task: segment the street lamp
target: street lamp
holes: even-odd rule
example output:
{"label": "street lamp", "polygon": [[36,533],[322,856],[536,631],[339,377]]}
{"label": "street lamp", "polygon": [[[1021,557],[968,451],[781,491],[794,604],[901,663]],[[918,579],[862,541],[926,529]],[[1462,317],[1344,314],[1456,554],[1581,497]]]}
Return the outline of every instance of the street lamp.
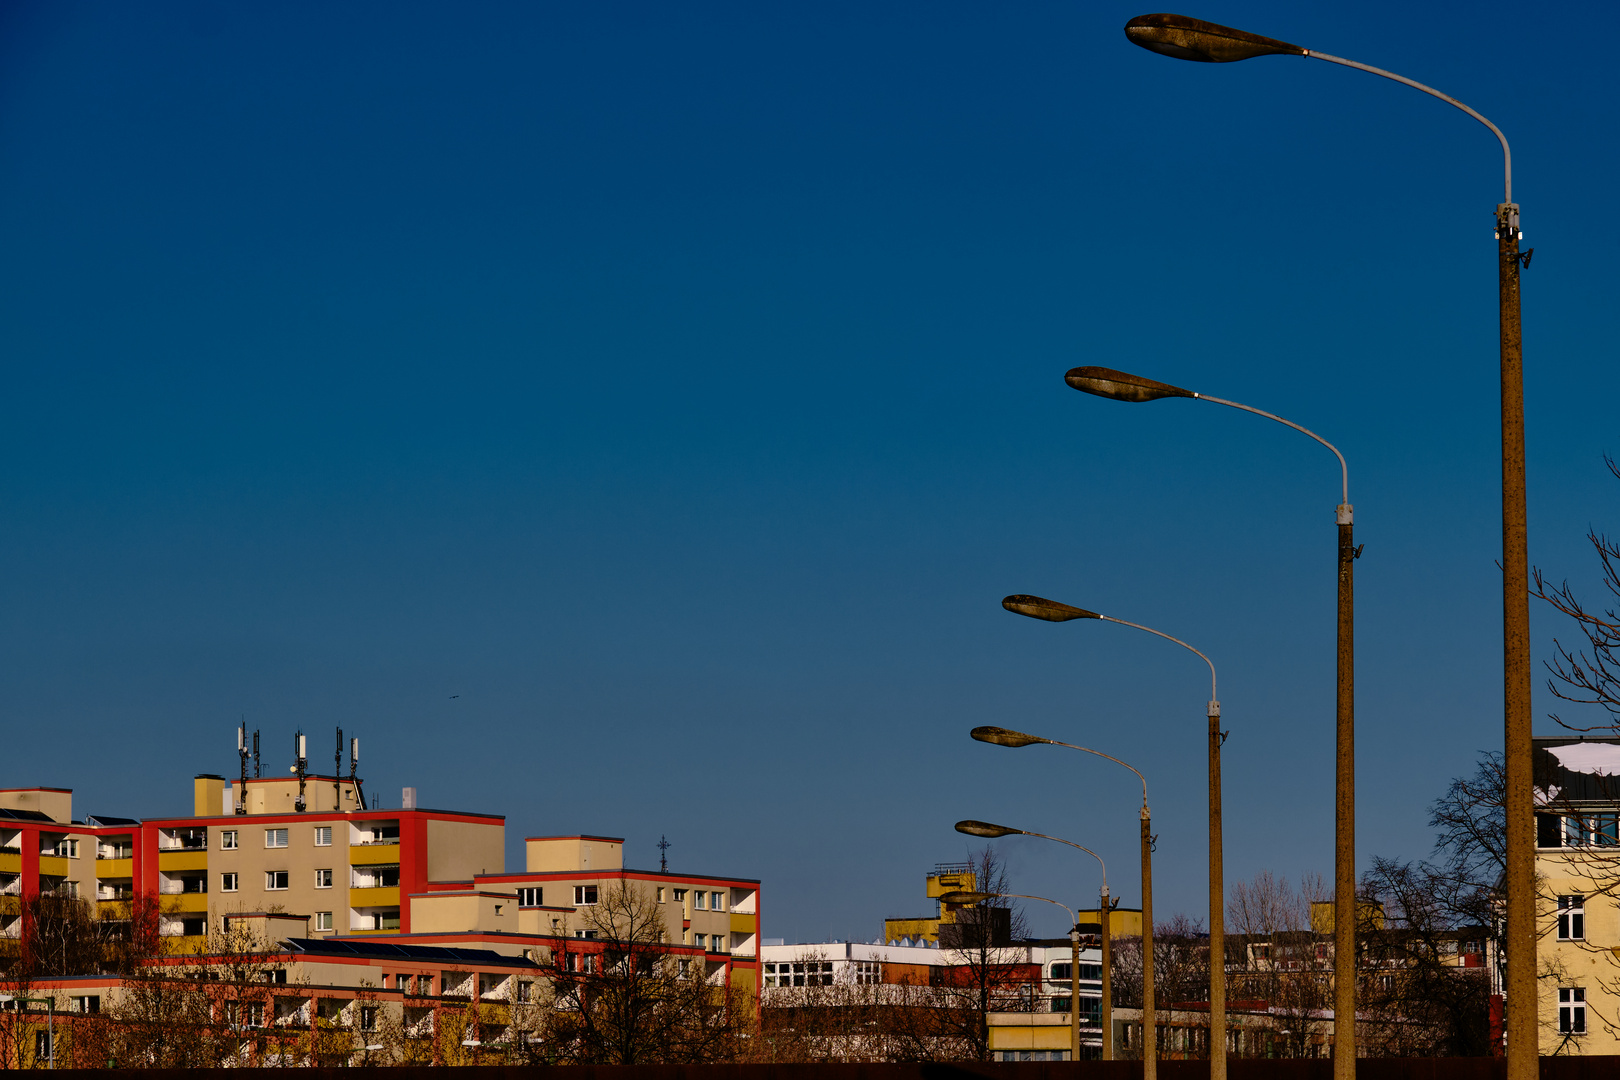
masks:
{"label": "street lamp", "polygon": [[1151,855],[1153,840],[1145,777],[1134,767],[1111,755],[1086,747],[993,726],[981,726],[973,729],[970,734],[975,740],[1008,747],[1045,744],[1075,749],[1114,761],[1137,775],[1142,784],[1143,800],[1140,816],[1140,862],[1142,885],[1143,1018],[1142,1022],[1143,1042],[1144,1080],[1155,1080],[1157,1050],[1153,942],[1152,885]]}
{"label": "street lamp", "polygon": [[1177,644],[1199,656],[1209,668],[1211,676],[1211,696],[1207,708],[1208,732],[1208,785],[1210,976],[1210,1044],[1211,1080],[1224,1080],[1226,1019],[1224,923],[1223,844],[1220,750],[1228,733],[1220,730],[1221,714],[1215,667],[1205,654],[1183,641],[1149,627],[1036,596],[1017,594],[1003,598],[1002,605],[1008,611],[1049,622],[1064,622],[1079,619],[1096,619],[1136,628]]}
{"label": "street lamp", "polygon": [[1002,898],[1017,898],[1043,901],[1060,907],[1070,915],[1071,967],[1070,1025],[1071,1029],[1071,1061],[1080,1061],[1081,1045],[1078,1008],[1079,932],[1078,919],[1073,910],[1057,901],[1036,895],[958,890],[942,894],[938,899],[944,905],[975,905],[989,899]]}
{"label": "street lamp", "polygon": [[[1531,733],[1531,691],[1522,345],[1520,313],[1520,267],[1528,264],[1534,249],[1521,252],[1520,211],[1512,196],[1511,150],[1503,133],[1480,113],[1442,92],[1392,72],[1273,39],[1179,15],[1151,13],[1128,21],[1124,33],[1133,43],[1170,57],[1205,62],[1230,62],[1268,54],[1293,55],[1326,61],[1391,79],[1450,104],[1485,125],[1500,141],[1504,162],[1504,200],[1495,208],[1495,235],[1498,245],[1502,495],[1505,809],[1506,947],[1508,955],[1506,1049],[1509,1080],[1533,1080],[1538,1074],[1536,952]],[[1335,1052],[1335,1080],[1351,1080],[1354,1059]]]}
{"label": "street lamp", "polygon": [[[1111,954],[1110,915],[1112,909],[1107,881],[1105,864],[1101,856],[1087,847],[1059,837],[969,819],[957,822],[954,829],[965,834],[988,838],[995,838],[1010,835],[1027,835],[1065,844],[1087,853],[1097,860],[1101,869],[1100,908],[1102,967],[1101,1006],[1102,1060],[1113,1060],[1111,989]],[[1073,972],[1073,1005],[1077,1013],[1071,1019],[1071,1026],[1077,1026],[1078,992],[1078,962],[1076,953],[1076,966]],[[1077,951],[1078,933],[1077,928],[1072,941]]]}
{"label": "street lamp", "polygon": [[1341,502],[1336,509],[1338,536],[1337,577],[1337,666],[1335,832],[1335,983],[1335,1050],[1353,1064],[1355,1057],[1356,980],[1354,687],[1353,562],[1360,554],[1353,541],[1353,510],[1348,497],[1348,470],[1344,457],[1336,447],[1308,429],[1264,410],[1103,367],[1076,367],[1066,374],[1066,382],[1073,388],[1096,396],[1131,402],[1180,397],[1212,402],[1271,419],[1306,435],[1332,451],[1341,466]]}

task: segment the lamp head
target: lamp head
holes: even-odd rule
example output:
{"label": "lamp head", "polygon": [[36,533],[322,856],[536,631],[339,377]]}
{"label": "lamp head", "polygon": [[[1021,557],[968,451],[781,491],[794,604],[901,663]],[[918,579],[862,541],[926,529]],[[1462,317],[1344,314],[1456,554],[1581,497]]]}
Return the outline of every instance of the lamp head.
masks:
{"label": "lamp head", "polygon": [[974,740],[1010,747],[1018,747],[1051,742],[1050,740],[995,726],[981,726],[973,729],[970,734]]}
{"label": "lamp head", "polygon": [[1171,397],[1193,398],[1198,395],[1182,388],[1103,367],[1086,366],[1069,369],[1064,380],[1074,389],[1101,397],[1130,402],[1142,402]]}
{"label": "lamp head", "polygon": [[1101,619],[1100,614],[1036,596],[1025,594],[1014,594],[1003,599],[1002,606],[1011,612],[1046,621],[1061,622],[1084,618]]}
{"label": "lamp head", "polygon": [[1000,894],[962,890],[945,893],[938,897],[941,903],[949,905],[973,905],[995,897]]}
{"label": "lamp head", "polygon": [[956,831],[966,834],[989,838],[994,838],[1023,833],[1023,830],[997,825],[971,819],[957,822],[955,826]]}
{"label": "lamp head", "polygon": [[1156,53],[1184,60],[1215,63],[1232,62],[1269,54],[1307,56],[1307,50],[1293,44],[1181,15],[1160,13],[1138,16],[1127,23],[1123,31],[1131,42]]}

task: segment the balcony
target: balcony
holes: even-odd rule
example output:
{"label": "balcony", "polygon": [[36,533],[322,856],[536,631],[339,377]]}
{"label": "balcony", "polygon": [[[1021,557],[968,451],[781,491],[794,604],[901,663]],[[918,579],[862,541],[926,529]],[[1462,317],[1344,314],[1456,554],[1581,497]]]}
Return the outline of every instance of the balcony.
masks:
{"label": "balcony", "polygon": [[359,866],[385,864],[397,864],[400,860],[400,847],[398,842],[383,844],[369,844],[351,846],[350,861],[351,865]]}

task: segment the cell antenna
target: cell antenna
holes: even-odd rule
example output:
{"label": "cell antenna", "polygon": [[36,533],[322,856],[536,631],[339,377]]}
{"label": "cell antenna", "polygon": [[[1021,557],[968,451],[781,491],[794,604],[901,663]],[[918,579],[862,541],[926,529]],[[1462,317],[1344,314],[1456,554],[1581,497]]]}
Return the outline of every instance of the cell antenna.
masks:
{"label": "cell antenna", "polygon": [[240,767],[240,783],[236,795],[234,811],[238,815],[246,813],[245,803],[248,775],[248,768],[249,750],[248,752],[244,717],[243,722],[238,730],[238,751]]}
{"label": "cell antenna", "polygon": [[667,850],[671,845],[665,836],[661,834],[660,840],[657,845],[660,850],[660,868],[661,872],[667,872]]}
{"label": "cell antenna", "polygon": [[300,730],[295,733],[295,763],[290,771],[296,775],[299,786],[298,794],[295,801],[295,810],[300,813],[306,810],[307,804],[305,792],[307,771],[306,738]]}
{"label": "cell antenna", "polygon": [[358,737],[353,737],[350,743],[350,782],[354,789],[359,808],[363,810],[367,809],[366,802],[360,783],[357,777],[358,750]]}
{"label": "cell antenna", "polygon": [[260,732],[257,728],[253,733],[252,746],[252,752],[254,764],[254,778],[261,778],[260,740]]}

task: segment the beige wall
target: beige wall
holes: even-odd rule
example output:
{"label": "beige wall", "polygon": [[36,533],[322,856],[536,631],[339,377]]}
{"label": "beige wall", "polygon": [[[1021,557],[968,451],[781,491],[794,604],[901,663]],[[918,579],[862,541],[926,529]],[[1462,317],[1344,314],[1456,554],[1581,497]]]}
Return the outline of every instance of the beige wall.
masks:
{"label": "beige wall", "polygon": [[556,837],[552,838],[533,838],[526,840],[526,869],[530,872],[593,871],[621,870],[623,863],[622,839],[597,837]]}
{"label": "beige wall", "polygon": [[72,791],[67,789],[30,788],[0,791],[0,808],[42,812],[56,822],[68,823],[72,821]]}
{"label": "beige wall", "polygon": [[[1606,883],[1612,884],[1615,857],[1603,848],[1591,855],[1538,856],[1539,891],[1538,906],[1538,963],[1544,975],[1538,979],[1540,1028],[1539,1041],[1541,1054],[1620,1055],[1620,1035],[1612,1025],[1620,1007],[1620,993],[1616,993],[1620,962],[1609,946],[1620,939],[1620,901],[1603,893]],[[1587,1034],[1566,1039],[1558,1030],[1559,988],[1580,986],[1585,992]],[[1562,895],[1584,896],[1584,941],[1557,940],[1557,896]]]}
{"label": "beige wall", "polygon": [[[179,868],[193,860],[209,874],[206,907],[216,925],[219,916],[236,912],[277,911],[310,917],[310,932],[317,933],[316,913],[332,912],[332,932],[342,933],[350,930],[349,911],[350,869],[348,823],[340,818],[310,816],[286,823],[255,822],[251,816],[232,816],[227,823],[208,826],[208,852],[159,853],[160,873],[166,862]],[[272,829],[286,829],[288,844],[285,848],[266,848],[266,831]],[[267,889],[266,873],[273,871],[287,872],[287,889]],[[331,828],[333,842],[328,846],[316,846],[316,827]],[[332,887],[316,887],[316,870],[331,870]],[[238,886],[234,892],[224,891],[223,875],[235,872]],[[225,847],[226,834],[235,832],[237,846],[233,849]],[[196,903],[192,897],[181,894],[180,900]]]}
{"label": "beige wall", "polygon": [[522,933],[516,894],[480,892],[435,893],[411,898],[412,933],[504,932],[509,933]]}
{"label": "beige wall", "polygon": [[427,823],[427,878],[432,881],[470,881],[473,876],[480,873],[499,874],[504,872],[504,823],[498,819],[489,822],[445,821],[430,819]]}

